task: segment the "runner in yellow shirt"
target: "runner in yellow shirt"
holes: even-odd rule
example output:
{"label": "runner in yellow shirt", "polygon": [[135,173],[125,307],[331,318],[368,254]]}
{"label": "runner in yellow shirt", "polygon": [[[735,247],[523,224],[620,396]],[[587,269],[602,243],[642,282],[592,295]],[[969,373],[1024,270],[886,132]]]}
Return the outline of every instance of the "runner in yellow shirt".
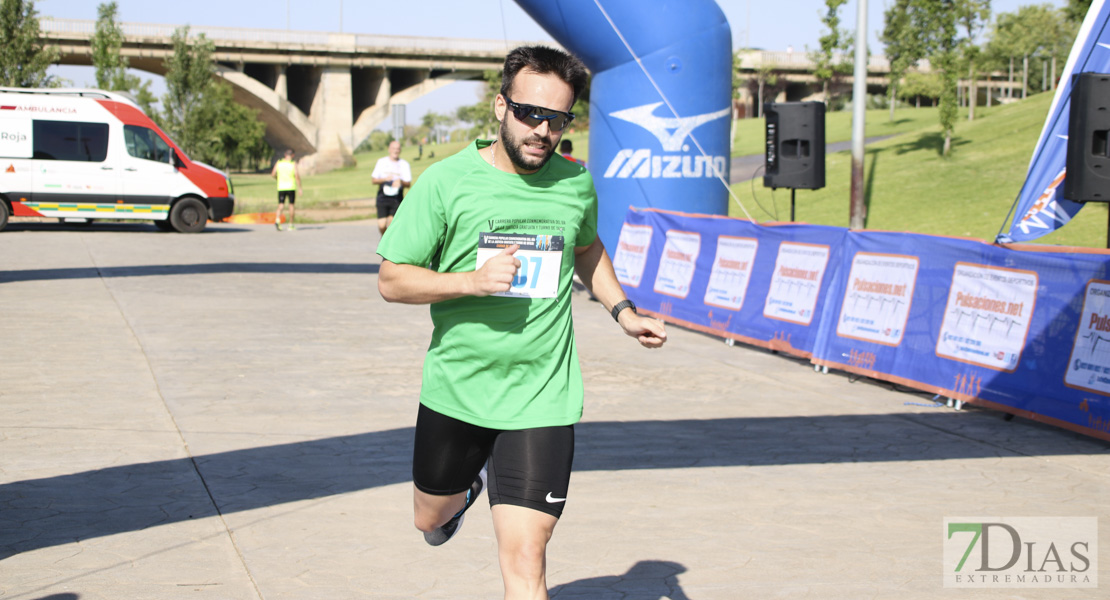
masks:
{"label": "runner in yellow shirt", "polygon": [[284,154],[284,159],[277,161],[270,175],[277,179],[278,206],[275,216],[275,227],[281,232],[282,212],[285,202],[288,201],[289,207],[289,230],[294,230],[295,204],[296,191],[301,187],[301,181],[294,157],[293,149],[287,149]]}

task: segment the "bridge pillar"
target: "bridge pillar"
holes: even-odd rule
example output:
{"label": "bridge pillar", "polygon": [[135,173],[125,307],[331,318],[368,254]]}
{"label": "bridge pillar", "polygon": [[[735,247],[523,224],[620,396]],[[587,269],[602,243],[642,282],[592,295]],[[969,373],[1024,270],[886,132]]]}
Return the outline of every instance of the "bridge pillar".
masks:
{"label": "bridge pillar", "polygon": [[356,162],[351,151],[353,143],[352,134],[353,112],[352,83],[350,67],[326,66],[319,69],[319,83],[314,94],[308,116],[309,120],[317,125],[316,153],[303,159],[301,165],[309,174],[325,172],[336,168],[354,166]]}
{"label": "bridge pillar", "polygon": [[274,90],[278,97],[284,100],[288,100],[288,85],[285,65],[274,65],[275,75],[275,79]]}

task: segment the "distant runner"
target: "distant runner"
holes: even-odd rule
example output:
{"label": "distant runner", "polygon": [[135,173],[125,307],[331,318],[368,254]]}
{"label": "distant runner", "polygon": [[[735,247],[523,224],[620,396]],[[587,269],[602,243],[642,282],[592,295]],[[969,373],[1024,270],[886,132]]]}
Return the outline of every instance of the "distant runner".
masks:
{"label": "distant runner", "polygon": [[399,141],[394,140],[388,146],[388,156],[380,158],[377,162],[372,172],[372,183],[379,186],[376,202],[379,232],[384,233],[392,222],[404,195],[404,189],[412,185],[411,167],[408,162],[400,158],[401,146]]}
{"label": "distant runner", "polygon": [[287,149],[282,160],[277,161],[272,170],[271,176],[277,179],[278,206],[275,216],[275,226],[278,231],[282,231],[282,210],[287,200],[289,205],[289,230],[295,230],[295,203],[297,190],[302,187],[299,172],[294,159],[294,153],[292,149]]}

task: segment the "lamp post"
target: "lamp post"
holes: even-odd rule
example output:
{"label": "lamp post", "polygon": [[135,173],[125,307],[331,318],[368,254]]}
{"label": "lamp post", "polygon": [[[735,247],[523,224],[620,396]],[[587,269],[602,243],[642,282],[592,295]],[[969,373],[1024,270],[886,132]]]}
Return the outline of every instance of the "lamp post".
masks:
{"label": "lamp post", "polygon": [[853,90],[853,102],[851,178],[850,225],[851,230],[860,230],[864,228],[866,209],[864,194],[864,162],[867,60],[866,48],[867,40],[867,0],[858,0],[857,9],[857,22]]}

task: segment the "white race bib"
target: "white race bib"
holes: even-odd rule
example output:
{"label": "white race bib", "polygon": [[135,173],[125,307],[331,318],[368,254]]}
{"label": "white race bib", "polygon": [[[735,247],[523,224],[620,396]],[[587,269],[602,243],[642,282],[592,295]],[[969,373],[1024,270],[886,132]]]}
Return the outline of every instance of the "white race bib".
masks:
{"label": "white race bib", "polygon": [[513,256],[522,262],[513,279],[512,285],[509,291],[492,294],[498,296],[520,298],[552,298],[557,296],[564,245],[564,236],[490,233],[484,232],[479,234],[479,243],[477,253],[476,269],[511,245],[520,245],[519,249]]}

